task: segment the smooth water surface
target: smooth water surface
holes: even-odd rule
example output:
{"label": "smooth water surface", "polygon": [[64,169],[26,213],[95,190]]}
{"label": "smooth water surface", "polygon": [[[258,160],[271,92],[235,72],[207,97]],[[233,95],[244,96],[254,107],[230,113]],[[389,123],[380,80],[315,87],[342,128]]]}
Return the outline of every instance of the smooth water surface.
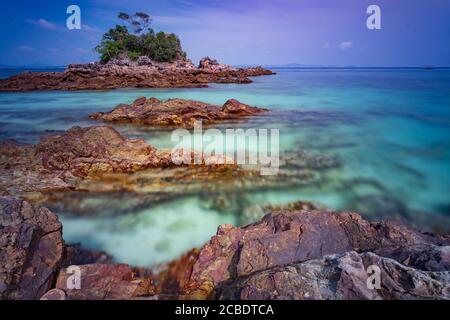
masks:
{"label": "smooth water surface", "polygon": [[[230,97],[245,103],[271,109],[269,114],[247,120],[247,127],[280,129],[280,147],[282,151],[303,150],[337,157],[341,166],[327,173],[322,183],[313,185],[281,190],[254,190],[245,194],[245,206],[306,200],[317,201],[335,210],[357,210],[372,219],[398,214],[419,227],[450,229],[450,69],[277,69],[277,75],[254,78],[254,83],[248,85],[228,84],[212,84],[210,88],[194,89],[131,89],[91,92],[56,92],[0,93],[0,140],[13,139],[35,144],[41,134],[65,130],[75,125],[86,126],[99,124],[87,118],[93,112],[110,110],[119,103],[130,103],[139,96],[156,97],[161,99],[176,98],[194,99],[222,105]],[[200,246],[214,234],[218,225],[225,223],[239,224],[235,211],[224,213],[207,206],[203,197],[190,197],[170,201],[134,212],[103,217],[74,217],[58,211],[64,225],[64,237],[69,242],[80,242],[88,248],[105,250],[114,256],[117,261],[141,265],[147,265],[169,261],[195,246]],[[129,137],[140,137],[156,147],[171,147],[170,131],[148,129],[122,125],[115,128]],[[238,198],[238,207],[244,206],[242,198]],[[119,210],[110,204],[109,211]],[[229,124],[234,128],[240,124]]]}

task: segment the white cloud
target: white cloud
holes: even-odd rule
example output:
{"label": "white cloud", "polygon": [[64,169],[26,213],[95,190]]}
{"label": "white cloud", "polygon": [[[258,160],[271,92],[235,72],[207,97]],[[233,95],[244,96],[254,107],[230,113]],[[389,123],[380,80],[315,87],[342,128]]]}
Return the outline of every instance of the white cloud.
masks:
{"label": "white cloud", "polygon": [[86,50],[81,48],[77,48],[75,51],[77,52],[75,53],[81,54],[85,54],[90,53]]}
{"label": "white cloud", "polygon": [[322,48],[325,49],[330,49],[330,45],[328,43],[324,43],[326,44],[323,44]]}
{"label": "white cloud", "polygon": [[27,19],[26,22],[27,22],[40,27],[50,30],[54,30],[57,28],[56,25],[42,18],[37,20]]}
{"label": "white cloud", "polygon": [[23,45],[25,46],[19,46],[18,49],[20,51],[31,51],[35,50],[31,47],[27,46]]}
{"label": "white cloud", "polygon": [[339,45],[340,49],[342,50],[346,50],[352,47],[353,43],[349,41],[344,41],[346,42],[341,42]]}
{"label": "white cloud", "polygon": [[90,32],[100,32],[100,30],[98,28],[90,26],[91,25],[83,24],[82,26],[82,30],[84,30]]}

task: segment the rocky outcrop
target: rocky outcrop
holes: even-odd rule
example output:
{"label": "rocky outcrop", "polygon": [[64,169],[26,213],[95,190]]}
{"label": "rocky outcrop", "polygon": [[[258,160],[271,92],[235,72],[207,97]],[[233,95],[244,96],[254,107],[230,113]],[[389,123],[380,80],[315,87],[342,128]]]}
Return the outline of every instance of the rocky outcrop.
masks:
{"label": "rocky outcrop", "polygon": [[63,259],[64,251],[64,242],[62,238],[62,227],[57,216],[44,207],[34,206],[24,201],[8,197],[0,197],[0,299],[6,299],[25,300],[38,299],[51,288]]}
{"label": "rocky outcrop", "polygon": [[[260,222],[241,228],[224,225],[220,227],[216,236],[211,239],[201,250],[189,276],[189,281],[184,286],[184,296],[190,299],[218,298],[231,299],[392,299],[449,298],[450,272],[447,262],[450,240],[448,236],[436,236],[419,232],[399,223],[386,221],[369,223],[354,213],[337,213],[326,211],[285,211],[266,215]],[[381,270],[381,289],[377,290],[368,289],[367,282],[369,275],[366,271],[369,265],[377,265]]]}
{"label": "rocky outcrop", "polygon": [[261,68],[244,68],[236,69],[229,67],[219,67],[215,65],[211,68],[195,68],[191,61],[183,59],[170,63],[157,63],[141,56],[136,62],[122,59],[112,61],[106,64],[96,63],[76,65],[69,65],[64,72],[25,72],[6,79],[0,79],[0,91],[14,92],[19,91],[54,90],[99,90],[123,88],[168,88],[191,87],[206,87],[208,83],[248,83],[252,82],[248,77],[274,74],[269,70]]}
{"label": "rocky outcrop", "polygon": [[233,99],[227,101],[222,107],[202,102],[182,99],[170,99],[166,101],[162,101],[156,98],[150,98],[140,97],[134,101],[131,105],[121,104],[110,112],[104,113],[97,113],[90,116],[91,119],[110,122],[131,123],[154,126],[192,128],[197,120],[206,125],[227,120],[233,120],[267,111],[268,110],[249,106]]}
{"label": "rocky outcrop", "polygon": [[[107,174],[121,174],[125,175],[151,168],[180,167],[172,159],[171,152],[158,150],[141,140],[123,138],[114,128],[103,126],[96,127],[74,127],[62,134],[44,136],[37,145],[26,145],[11,141],[0,142],[0,192],[4,195],[18,195],[26,193],[41,192],[78,190],[95,191],[88,187],[80,185],[82,181],[99,179]],[[210,171],[214,169],[215,162],[211,160],[211,164],[206,165],[209,158],[202,156],[202,162]],[[200,155],[191,153],[192,158]],[[217,165],[223,167],[228,165]]]}
{"label": "rocky outcrop", "polygon": [[209,57],[205,57],[200,60],[199,65],[199,69],[207,70],[212,72],[223,71],[235,71],[238,69],[233,68],[229,65],[221,64],[216,60],[212,59]]}
{"label": "rocky outcrop", "polygon": [[71,190],[85,178],[98,175],[103,173],[114,172],[130,173],[150,167],[160,166],[162,161],[167,161],[158,155],[156,149],[148,145],[142,140],[126,139],[113,129],[108,127],[90,127],[86,128],[74,127],[63,134],[57,135],[44,136],[37,145],[25,145],[12,141],[7,141],[0,144],[1,155],[0,160],[0,189],[3,194],[16,194],[40,191],[56,191]]}
{"label": "rocky outcrop", "polygon": [[[428,272],[405,266],[392,259],[382,257],[370,252],[361,254],[352,251],[343,254],[326,256],[321,259],[316,259],[300,263],[294,263],[287,266],[276,267],[253,274],[245,278],[239,278],[234,282],[225,284],[217,289],[217,295],[219,299],[265,300],[273,299],[294,300],[395,300],[420,299],[449,299],[450,272]],[[379,266],[381,273],[379,290],[368,286],[368,267]]]}
{"label": "rocky outcrop", "polygon": [[[226,225],[219,227],[218,233],[200,250],[195,249],[172,263],[152,269],[135,268],[122,264],[114,264],[102,253],[90,253],[77,246],[65,246],[61,236],[61,226],[56,216],[48,210],[14,198],[2,197],[0,201],[0,293],[2,299],[82,300],[87,299],[204,299],[208,298],[231,299],[450,299],[450,237],[422,233],[401,224],[387,221],[369,223],[354,213],[338,213],[327,211],[283,211],[266,215],[261,221],[241,228]],[[371,268],[380,272],[379,283],[371,277]]]}

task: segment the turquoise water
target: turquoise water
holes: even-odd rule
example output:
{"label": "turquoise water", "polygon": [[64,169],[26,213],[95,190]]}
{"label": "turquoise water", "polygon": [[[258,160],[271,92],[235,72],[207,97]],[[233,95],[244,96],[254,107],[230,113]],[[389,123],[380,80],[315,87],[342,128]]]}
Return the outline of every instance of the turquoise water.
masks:
{"label": "turquoise water", "polygon": [[[240,224],[239,215],[245,208],[270,203],[281,204],[297,200],[317,201],[335,210],[357,210],[370,219],[399,217],[424,229],[450,230],[450,69],[277,69],[277,75],[254,78],[254,83],[248,85],[216,84],[204,89],[133,89],[96,92],[56,92],[0,93],[0,139],[14,139],[35,144],[42,133],[63,131],[74,125],[86,126],[99,124],[88,119],[93,112],[110,110],[119,103],[129,103],[139,96],[154,96],[161,99],[177,97],[221,104],[231,97],[246,103],[271,109],[269,114],[248,120],[245,127],[280,128],[280,147],[282,151],[303,150],[336,157],[341,166],[323,173],[322,183],[286,189],[258,189],[235,195],[227,193],[224,197],[233,203],[225,212],[216,210],[200,195],[177,199],[156,205],[124,211],[113,202],[99,200],[102,211],[115,214],[75,217],[57,208],[64,225],[64,236],[68,242],[80,242],[91,249],[103,249],[115,256],[117,261],[143,265],[165,262],[176,257],[195,246],[201,246],[215,232],[218,225],[224,223]],[[171,147],[170,131],[121,126],[115,128],[129,137],[139,137],[158,147]],[[232,128],[244,124],[228,124]]]}

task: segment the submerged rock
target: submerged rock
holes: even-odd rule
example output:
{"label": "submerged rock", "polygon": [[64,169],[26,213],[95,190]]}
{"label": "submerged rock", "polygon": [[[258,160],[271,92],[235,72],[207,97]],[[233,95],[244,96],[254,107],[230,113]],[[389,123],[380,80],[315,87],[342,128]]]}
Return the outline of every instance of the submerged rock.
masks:
{"label": "submerged rock", "polygon": [[[100,126],[85,128],[75,127],[63,133],[44,136],[37,145],[28,145],[10,141],[0,142],[0,195],[17,196],[32,202],[47,205],[56,210],[61,210],[78,215],[91,215],[112,212],[109,208],[114,207],[114,212],[127,212],[177,198],[201,193],[209,197],[216,197],[227,193],[231,194],[245,190],[280,188],[288,188],[296,186],[307,186],[321,181],[322,177],[321,171],[339,164],[335,161],[323,161],[326,157],[311,156],[302,153],[296,158],[291,155],[280,154],[281,167],[277,175],[262,176],[260,165],[236,165],[233,159],[218,155],[209,156],[198,152],[175,150],[176,155],[189,162],[180,164],[173,160],[173,150],[159,150],[138,139],[129,139],[122,136],[111,127]],[[226,111],[236,116],[253,109],[233,100],[225,104]],[[135,103],[139,109],[149,101],[145,98],[139,98]],[[114,200],[97,206],[101,201],[109,196],[118,195]]]}
{"label": "submerged rock", "polygon": [[64,242],[62,238],[62,226],[57,217],[46,208],[32,205],[24,201],[8,197],[0,197],[0,299],[30,300],[39,298],[51,288],[63,259],[64,251]]}
{"label": "submerged rock", "polygon": [[253,82],[247,77],[273,74],[272,71],[260,67],[254,68],[241,68],[237,69],[222,65],[210,65],[205,68],[195,68],[191,61],[183,59],[168,63],[159,63],[140,57],[137,62],[126,59],[116,59],[106,64],[98,63],[69,65],[64,72],[25,72],[6,79],[0,79],[0,91],[7,91],[11,92],[22,91],[49,90],[98,90],[122,88],[154,88],[205,87],[209,83],[248,83]]}
{"label": "submerged rock", "polygon": [[95,113],[89,117],[94,120],[101,120],[109,122],[132,123],[145,125],[171,127],[182,127],[193,128],[195,121],[201,121],[206,125],[225,120],[233,120],[267,111],[268,110],[249,106],[233,99],[227,101],[222,107],[202,102],[182,99],[170,99],[166,101],[161,101],[156,98],[150,98],[140,97],[134,101],[132,105],[120,104],[110,112],[104,113]]}

